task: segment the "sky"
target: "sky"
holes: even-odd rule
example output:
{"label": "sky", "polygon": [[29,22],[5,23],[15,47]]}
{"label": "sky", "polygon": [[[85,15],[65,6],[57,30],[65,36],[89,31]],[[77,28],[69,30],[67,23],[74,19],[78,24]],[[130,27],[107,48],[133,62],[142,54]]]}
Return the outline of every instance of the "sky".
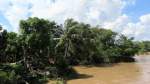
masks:
{"label": "sky", "polygon": [[37,17],[47,19],[51,21],[55,21],[60,24],[63,24],[66,19],[68,18],[72,18],[78,21],[90,24],[93,26],[97,26],[98,25],[102,28],[110,29],[117,32],[125,35],[130,37],[134,37],[136,41],[137,40],[150,40],[150,0],[0,0],[0,25],[2,25],[4,29],[6,29],[9,31],[18,32],[19,26],[19,21],[23,19],[24,20],[25,20],[29,17]]}

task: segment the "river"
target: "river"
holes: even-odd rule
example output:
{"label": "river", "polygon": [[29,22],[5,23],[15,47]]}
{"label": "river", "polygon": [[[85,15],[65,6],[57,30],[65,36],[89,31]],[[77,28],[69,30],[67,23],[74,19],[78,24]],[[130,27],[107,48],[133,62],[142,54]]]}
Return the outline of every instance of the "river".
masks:
{"label": "river", "polygon": [[68,84],[150,84],[150,56],[146,55],[144,56],[135,56],[136,62],[130,63],[122,63],[116,64],[112,66],[104,67],[98,67],[98,66],[96,67],[92,66],[94,67],[90,67],[80,66],[74,67],[76,71],[80,74],[82,75],[77,79],[68,80],[67,83]]}

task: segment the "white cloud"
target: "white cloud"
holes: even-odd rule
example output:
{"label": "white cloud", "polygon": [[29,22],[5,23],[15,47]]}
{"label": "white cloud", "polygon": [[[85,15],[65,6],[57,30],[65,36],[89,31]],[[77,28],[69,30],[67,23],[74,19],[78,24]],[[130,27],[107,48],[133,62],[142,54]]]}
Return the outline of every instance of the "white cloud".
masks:
{"label": "white cloud", "polygon": [[105,22],[103,26],[104,28],[111,29],[118,32],[130,37],[135,37],[135,40],[150,40],[150,14],[145,14],[147,15],[144,15],[140,17],[139,16],[139,21],[135,23],[131,21],[129,17],[126,15],[119,16],[116,20],[108,22]]}
{"label": "white cloud", "polygon": [[29,12],[28,7],[29,3],[25,3],[25,1],[21,0],[0,0],[0,10],[3,14],[5,19],[6,18],[9,22],[11,26],[12,24],[13,31],[17,32],[18,30],[19,22],[22,18],[23,19],[27,18],[27,16]]}
{"label": "white cloud", "polygon": [[8,0],[0,0],[0,3],[5,5],[0,5],[0,8],[4,8],[0,10],[3,10],[4,12],[5,17],[9,20],[10,24],[13,26],[15,32],[18,28],[18,23],[20,19],[26,19],[29,14],[31,15],[29,16],[44,18],[52,20],[55,20],[60,23],[63,23],[65,19],[70,18],[74,18],[75,20],[82,21],[88,23],[95,24],[101,24],[106,21],[114,20],[117,17],[121,15],[123,9],[129,0],[90,0]]}
{"label": "white cloud", "polygon": [[6,0],[5,0],[0,0],[0,11],[3,12],[5,12],[8,8],[9,10],[10,2]]}
{"label": "white cloud", "polygon": [[[148,31],[150,30],[148,30],[150,19],[150,15],[144,15],[139,18],[139,22],[135,23],[131,22],[130,18],[125,14],[123,14],[123,9],[127,6],[132,4],[133,5],[135,4],[135,0],[0,0],[0,10],[8,21],[9,21],[13,28],[13,31],[18,31],[18,24],[21,19],[25,19],[29,17],[29,16],[33,17],[46,18],[44,19],[54,20],[58,22],[58,23],[62,23],[68,18],[73,18],[78,21],[89,23],[95,25],[99,25],[103,27],[108,28],[113,30],[124,34],[130,36],[134,36],[138,39],[150,39],[150,37]],[[146,35],[146,37],[143,36]]]}
{"label": "white cloud", "polygon": [[[123,29],[123,33],[129,36],[137,37],[136,38],[136,40],[150,40],[150,14],[145,14],[147,15],[144,15],[140,17],[138,22],[136,23],[131,23],[133,22],[128,23],[124,30]],[[129,31],[131,32],[126,32]]]}
{"label": "white cloud", "polygon": [[11,25],[13,25],[14,30],[13,28],[14,31],[18,31],[19,22],[22,18],[23,19],[27,18],[27,13],[25,13],[29,11],[28,10],[26,7],[19,8],[21,7],[16,6],[12,6],[12,7],[13,8],[9,9],[8,10],[5,14],[7,15],[5,16],[9,21]]}
{"label": "white cloud", "polygon": [[150,14],[147,14],[140,17],[141,24],[142,23],[146,25],[150,25]]}
{"label": "white cloud", "polygon": [[128,16],[124,14],[122,16],[118,16],[114,21],[106,22],[104,23],[103,27],[109,29],[111,29],[118,32],[122,32],[122,31],[124,28],[128,23],[130,21]]}

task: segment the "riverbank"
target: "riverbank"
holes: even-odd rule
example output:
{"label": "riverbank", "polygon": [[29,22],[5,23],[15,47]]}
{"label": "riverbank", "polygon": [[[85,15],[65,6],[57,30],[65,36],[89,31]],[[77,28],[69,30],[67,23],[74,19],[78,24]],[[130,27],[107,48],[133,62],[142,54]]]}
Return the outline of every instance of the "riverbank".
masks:
{"label": "riverbank", "polygon": [[150,55],[150,52],[146,52],[142,53],[136,54],[136,56],[141,56]]}
{"label": "riverbank", "polygon": [[[119,63],[109,66],[101,67],[103,66],[75,66],[74,69],[79,73],[79,77],[75,79],[71,79],[67,81],[67,84],[143,84],[149,84],[150,82],[149,78],[150,78],[150,60],[150,55],[142,55],[140,56],[135,56],[136,62],[124,63]],[[53,82],[49,83],[47,84],[54,84],[54,82],[52,83]],[[62,84],[64,83],[59,83]]]}
{"label": "riverbank", "polygon": [[84,76],[78,79],[68,80],[67,84],[143,84],[141,83],[145,84],[149,84],[150,82],[149,77],[150,79],[150,66],[149,68],[150,64],[150,56],[137,56],[135,57],[137,61],[138,62],[128,63],[119,63],[112,66],[106,67],[101,67],[95,66],[91,67],[79,66],[74,67],[75,70],[80,74],[84,75]]}

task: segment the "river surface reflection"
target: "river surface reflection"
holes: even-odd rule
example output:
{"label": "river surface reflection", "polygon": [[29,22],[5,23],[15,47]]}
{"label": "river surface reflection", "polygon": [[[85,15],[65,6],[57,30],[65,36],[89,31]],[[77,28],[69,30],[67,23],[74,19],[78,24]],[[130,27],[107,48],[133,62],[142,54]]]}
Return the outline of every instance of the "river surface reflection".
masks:
{"label": "river surface reflection", "polygon": [[77,79],[70,80],[66,83],[69,84],[150,84],[150,56],[135,56],[135,58],[137,61],[138,62],[130,63],[120,63],[113,66],[105,67],[88,67],[80,66],[74,67],[76,71],[80,74],[84,75],[85,76]]}

